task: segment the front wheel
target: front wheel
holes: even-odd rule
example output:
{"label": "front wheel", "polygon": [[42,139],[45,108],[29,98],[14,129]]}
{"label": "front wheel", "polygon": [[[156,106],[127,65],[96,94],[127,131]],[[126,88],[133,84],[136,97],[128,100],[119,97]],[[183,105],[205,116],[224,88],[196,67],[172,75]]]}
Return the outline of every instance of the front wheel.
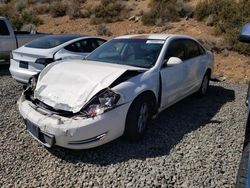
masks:
{"label": "front wheel", "polygon": [[206,72],[206,73],[203,78],[202,83],[199,90],[198,90],[197,94],[200,96],[204,96],[207,92],[209,84],[210,79],[210,75],[209,72]]}
{"label": "front wheel", "polygon": [[146,131],[148,122],[150,116],[150,112],[149,105],[146,99],[142,97],[139,98],[135,100],[131,105],[128,112],[126,120],[125,130],[124,135],[128,140],[133,141],[137,141],[141,139],[144,135]]}

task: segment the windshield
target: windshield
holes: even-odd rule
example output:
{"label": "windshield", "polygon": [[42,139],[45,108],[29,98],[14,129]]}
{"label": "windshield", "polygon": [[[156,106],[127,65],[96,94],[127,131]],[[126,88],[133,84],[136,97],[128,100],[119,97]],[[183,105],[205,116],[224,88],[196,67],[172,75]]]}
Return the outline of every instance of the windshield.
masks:
{"label": "windshield", "polygon": [[138,67],[149,68],[153,66],[156,62],[158,58],[160,52],[165,41],[163,40],[136,39],[114,39],[104,44],[98,48],[89,55],[88,55],[86,59],[89,60],[104,62],[119,64],[125,65],[129,65]]}
{"label": "windshield", "polygon": [[35,40],[34,40],[26,45],[24,46],[32,48],[47,49],[53,48],[62,44],[69,41],[74,39],[80,37],[80,35],[49,35],[51,36],[47,36],[39,38]]}

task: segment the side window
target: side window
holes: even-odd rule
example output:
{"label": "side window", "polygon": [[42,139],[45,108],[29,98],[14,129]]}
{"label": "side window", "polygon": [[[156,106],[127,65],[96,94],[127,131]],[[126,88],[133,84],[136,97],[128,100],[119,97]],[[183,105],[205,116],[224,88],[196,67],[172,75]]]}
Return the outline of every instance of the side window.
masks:
{"label": "side window", "polygon": [[198,45],[195,41],[187,39],[185,42],[186,47],[187,51],[187,53],[185,59],[190,59],[201,55],[200,53],[200,49]]}
{"label": "side window", "polygon": [[98,43],[98,47],[107,41],[100,39],[96,39],[97,43]]}
{"label": "side window", "polygon": [[183,41],[181,40],[174,40],[176,41],[172,41],[169,45],[164,58],[166,60],[170,58],[171,57],[177,57],[181,59],[182,60],[186,59],[185,58],[185,46],[183,45]]}
{"label": "side window", "polygon": [[4,35],[5,36],[10,35],[9,31],[6,24],[3,20],[0,20],[0,35]]}
{"label": "side window", "polygon": [[67,50],[73,52],[81,52],[81,41],[76,41],[78,42],[75,42],[71,44],[70,44],[64,48]]}
{"label": "side window", "polygon": [[206,54],[206,52],[204,48],[199,44],[198,44],[200,52],[200,55],[202,55]]}
{"label": "side window", "polygon": [[89,53],[96,49],[98,46],[99,48],[99,45],[96,39],[87,39],[81,42],[82,45],[81,46],[81,51],[86,52],[84,53]]}

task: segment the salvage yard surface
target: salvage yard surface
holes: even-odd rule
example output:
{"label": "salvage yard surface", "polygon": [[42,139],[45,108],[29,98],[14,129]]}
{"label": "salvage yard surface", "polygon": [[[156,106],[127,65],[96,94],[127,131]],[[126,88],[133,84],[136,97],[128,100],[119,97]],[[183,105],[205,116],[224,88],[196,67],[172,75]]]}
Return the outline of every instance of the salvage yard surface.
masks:
{"label": "salvage yard surface", "polygon": [[247,85],[241,84],[213,83],[206,97],[202,98],[191,96],[161,113],[149,128],[144,139],[138,143],[130,143],[121,138],[103,146],[89,150],[73,151],[61,148],[47,149],[36,142],[25,130],[23,121],[18,112],[16,102],[22,91],[22,85],[14,81],[8,73],[8,66],[0,66],[0,129],[1,133],[0,140],[0,187],[35,187],[39,186],[50,187],[62,186],[67,187],[129,187],[233,187],[234,185],[242,148],[247,111],[245,104]]}

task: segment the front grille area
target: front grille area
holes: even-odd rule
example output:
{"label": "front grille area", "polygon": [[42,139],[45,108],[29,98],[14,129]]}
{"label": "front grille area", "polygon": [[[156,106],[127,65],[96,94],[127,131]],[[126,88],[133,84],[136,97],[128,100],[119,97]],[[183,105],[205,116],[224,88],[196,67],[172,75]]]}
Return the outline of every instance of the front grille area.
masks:
{"label": "front grille area", "polygon": [[50,112],[50,113],[55,114],[66,117],[73,117],[75,114],[73,112],[61,110],[54,109],[54,108],[46,104],[39,100],[35,99],[33,102],[35,105]]}

